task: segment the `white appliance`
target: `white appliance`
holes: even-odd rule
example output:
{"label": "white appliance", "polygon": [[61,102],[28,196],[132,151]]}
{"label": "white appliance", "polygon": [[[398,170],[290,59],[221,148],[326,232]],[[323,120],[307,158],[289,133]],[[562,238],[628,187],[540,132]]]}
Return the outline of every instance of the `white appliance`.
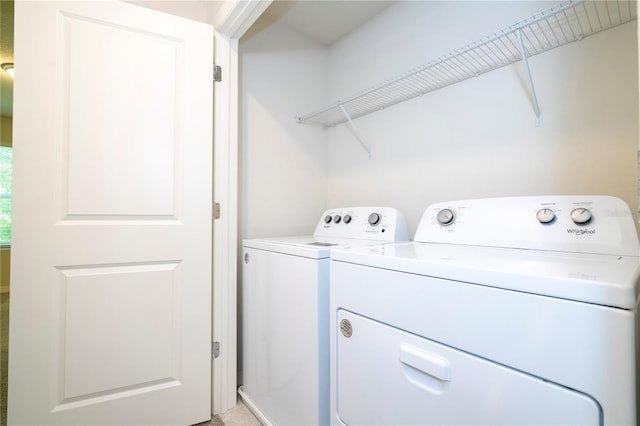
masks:
{"label": "white appliance", "polygon": [[542,425],[637,425],[637,383],[636,378],[640,250],[632,215],[626,204],[617,198],[602,196],[548,196],[457,201],[432,205],[424,212],[413,242],[380,246],[343,248],[332,251],[330,282],[331,327],[330,358],[331,423],[335,425],[529,424]]}
{"label": "white appliance", "polygon": [[239,392],[245,403],[263,423],[278,425],[325,425],[329,423],[329,281],[329,252],[336,247],[348,248],[397,241],[408,241],[405,219],[396,209],[385,207],[353,207],[327,210],[320,218],[313,236],[305,236],[243,240],[242,338],[243,384]]}

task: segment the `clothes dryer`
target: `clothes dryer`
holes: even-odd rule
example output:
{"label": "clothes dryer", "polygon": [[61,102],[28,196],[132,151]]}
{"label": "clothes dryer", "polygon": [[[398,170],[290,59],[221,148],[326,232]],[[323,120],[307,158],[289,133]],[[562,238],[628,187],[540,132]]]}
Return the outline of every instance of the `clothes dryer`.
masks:
{"label": "clothes dryer", "polygon": [[244,240],[243,245],[242,319],[242,355],[243,383],[239,392],[245,403],[264,424],[285,425],[325,425],[329,423],[329,257],[331,250],[337,247],[347,248],[397,241],[408,241],[408,234],[404,218],[396,209],[385,207],[354,207],[328,210],[322,214],[312,236],[299,236]]}
{"label": "clothes dryer", "polygon": [[637,348],[640,251],[633,215],[622,200],[604,196],[550,196],[470,200],[434,204],[425,211],[413,242],[361,248],[339,248],[331,252],[330,307],[331,424],[338,425],[456,425],[463,424],[484,425],[637,425]]}

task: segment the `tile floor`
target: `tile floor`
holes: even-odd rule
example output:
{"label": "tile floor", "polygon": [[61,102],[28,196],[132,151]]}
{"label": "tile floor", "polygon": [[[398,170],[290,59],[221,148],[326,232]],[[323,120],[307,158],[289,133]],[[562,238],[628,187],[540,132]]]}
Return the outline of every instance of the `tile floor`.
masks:
{"label": "tile floor", "polygon": [[193,426],[261,426],[260,422],[243,403],[239,398],[236,406],[223,414],[214,416],[210,422],[202,423]]}
{"label": "tile floor", "polygon": [[238,399],[238,404],[233,408],[220,416],[225,426],[261,426],[260,422],[244,404],[241,399]]}

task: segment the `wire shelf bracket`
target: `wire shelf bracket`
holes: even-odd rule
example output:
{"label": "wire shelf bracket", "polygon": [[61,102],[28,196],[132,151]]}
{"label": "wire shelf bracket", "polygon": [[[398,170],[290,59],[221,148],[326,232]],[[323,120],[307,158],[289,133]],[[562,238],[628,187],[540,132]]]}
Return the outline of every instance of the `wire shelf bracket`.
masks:
{"label": "wire shelf bracket", "polygon": [[532,100],[536,118],[535,125],[538,127],[542,126],[542,116],[540,108],[538,102],[533,81],[526,51],[523,41],[522,36],[522,30],[518,29],[516,33],[519,43],[522,60],[527,78],[529,88]]}
{"label": "wire shelf bracket", "polygon": [[368,114],[482,74],[517,62],[523,61],[536,117],[536,125],[541,125],[542,117],[533,84],[528,59],[535,55],[637,19],[636,0],[566,0],[479,40],[408,71],[319,110],[294,117],[298,123],[312,124],[329,127],[348,122],[361,143],[370,155],[370,150],[352,121]]}
{"label": "wire shelf bracket", "polygon": [[368,159],[371,159],[371,147],[368,145],[355,124],[344,107],[344,106],[340,105],[340,108],[347,120],[349,124],[351,129],[354,133],[356,138],[366,151],[368,155]]}

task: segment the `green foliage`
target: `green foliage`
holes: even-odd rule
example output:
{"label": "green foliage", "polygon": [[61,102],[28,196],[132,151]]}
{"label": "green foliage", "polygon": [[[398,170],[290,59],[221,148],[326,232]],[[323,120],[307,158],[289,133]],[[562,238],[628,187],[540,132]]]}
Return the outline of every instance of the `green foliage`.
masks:
{"label": "green foliage", "polygon": [[12,182],[12,149],[7,147],[0,147],[0,244],[10,244],[11,240],[11,204]]}

